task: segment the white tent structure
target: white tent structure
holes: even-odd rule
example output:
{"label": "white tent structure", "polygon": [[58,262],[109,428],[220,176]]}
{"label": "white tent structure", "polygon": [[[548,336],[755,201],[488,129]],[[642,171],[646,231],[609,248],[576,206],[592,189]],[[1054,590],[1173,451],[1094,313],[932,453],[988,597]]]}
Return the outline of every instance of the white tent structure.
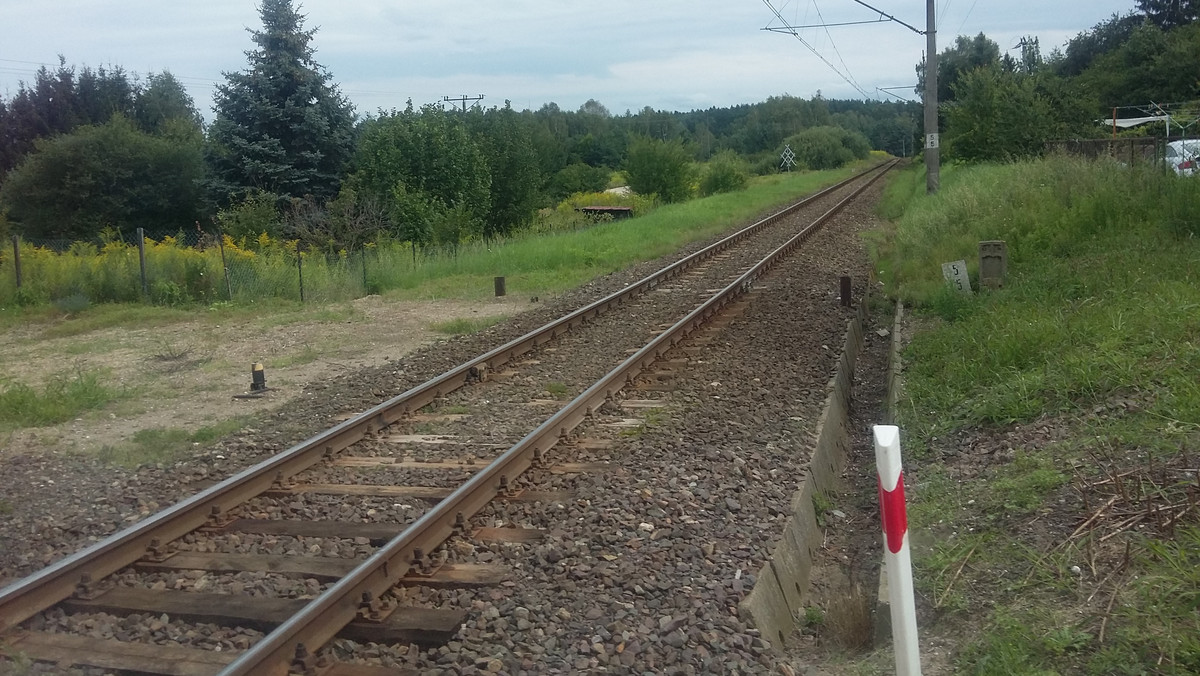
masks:
{"label": "white tent structure", "polygon": [[[1158,104],[1152,102],[1146,105],[1115,107],[1111,118],[1097,120],[1098,123],[1112,127],[1114,137],[1118,130],[1161,121],[1166,123],[1166,137],[1170,137],[1173,123],[1180,131],[1185,131],[1198,121],[1196,106],[1194,102],[1188,103]],[[1118,117],[1118,110],[1134,110],[1142,115],[1133,117]],[[1187,122],[1180,122],[1180,117]]]}

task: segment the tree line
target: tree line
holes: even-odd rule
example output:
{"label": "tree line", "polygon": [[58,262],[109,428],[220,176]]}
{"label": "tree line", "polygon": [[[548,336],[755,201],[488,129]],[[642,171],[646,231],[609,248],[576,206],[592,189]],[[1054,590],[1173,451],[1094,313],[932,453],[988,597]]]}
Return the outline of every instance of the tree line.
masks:
{"label": "tree line", "polygon": [[644,109],[615,115],[595,99],[572,111],[550,103],[536,110],[515,110],[508,104],[459,112],[428,105],[360,114],[316,58],[314,34],[291,0],[264,0],[244,71],[226,73],[214,96],[214,119],[207,126],[183,86],[167,71],[138,79],[119,68],[75,68],[61,58],[57,68],[43,68],[9,100],[0,99],[0,234],[11,232],[35,239],[90,239],[142,229],[159,234],[219,227],[229,234],[252,237],[263,231],[331,247],[352,247],[382,235],[423,246],[513,234],[529,225],[537,212],[576,193],[598,192],[618,182],[665,202],[741,187],[748,176],[780,170],[779,152],[790,142],[803,169],[837,166],[874,148],[900,155],[910,152],[919,133],[917,105],[904,102],[845,101],[779,96],[754,104],[679,113]]}
{"label": "tree line", "polygon": [[[1183,104],[1177,131],[1187,130],[1195,136],[1194,122],[1200,118],[1200,78],[1200,0],[1138,0],[1135,11],[1114,15],[1044,55],[1035,37],[1022,38],[1011,53],[982,33],[973,37],[961,36],[938,55],[938,92],[945,158],[969,161],[1003,161],[1042,154],[1047,140],[1070,138],[1097,138],[1112,132],[1100,122],[1122,107],[1151,108],[1152,104]],[[1129,129],[1125,134],[1141,136],[1165,134],[1162,126]],[[925,62],[917,65],[919,95],[925,88]]]}

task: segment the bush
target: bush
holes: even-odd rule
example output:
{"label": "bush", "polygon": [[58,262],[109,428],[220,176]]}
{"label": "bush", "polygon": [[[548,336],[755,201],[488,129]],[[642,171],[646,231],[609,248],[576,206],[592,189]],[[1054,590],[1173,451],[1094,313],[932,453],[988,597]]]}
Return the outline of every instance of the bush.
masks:
{"label": "bush", "polygon": [[694,172],[690,155],[681,141],[666,141],[644,138],[634,141],[630,146],[626,167],[631,189],[642,195],[656,194],[665,202],[681,202],[690,197]]}
{"label": "bush", "polygon": [[281,237],[282,223],[276,205],[279,198],[269,193],[260,191],[248,195],[230,208],[219,212],[217,218],[223,233],[242,245],[255,241],[259,236],[265,233],[273,238]]}
{"label": "bush", "polygon": [[548,189],[551,198],[560,199],[576,193],[597,192],[604,190],[610,181],[611,170],[601,167],[592,167],[581,162],[566,166],[555,174],[549,182]]}
{"label": "bush", "polygon": [[699,187],[700,196],[707,196],[719,193],[740,191],[745,188],[749,180],[749,173],[746,162],[732,151],[724,150],[713,157],[705,168]]}
{"label": "bush", "polygon": [[81,127],[73,132],[40,142],[37,149],[5,177],[0,189],[0,201],[13,228],[28,237],[69,239],[89,237],[108,225],[128,231],[141,226],[149,230],[190,226],[199,215],[199,180],[203,173],[203,160],[198,141],[161,138],[140,132],[131,122],[118,115],[103,125]]}
{"label": "bush", "polygon": [[808,169],[817,170],[836,169],[857,159],[866,158],[870,151],[870,143],[861,133],[849,131],[839,127],[823,126],[808,129],[785,140],[786,144],[791,146],[798,163]]}

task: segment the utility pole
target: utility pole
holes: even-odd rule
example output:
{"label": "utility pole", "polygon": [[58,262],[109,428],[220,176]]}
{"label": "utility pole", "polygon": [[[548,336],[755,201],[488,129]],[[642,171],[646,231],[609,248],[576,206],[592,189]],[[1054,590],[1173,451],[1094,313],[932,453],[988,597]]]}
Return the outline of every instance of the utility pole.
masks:
{"label": "utility pole", "polygon": [[481,94],[473,97],[465,95],[462,95],[458,97],[443,96],[443,102],[461,102],[463,114],[467,111],[467,101],[476,102],[483,101],[484,95]]}
{"label": "utility pole", "polygon": [[927,194],[937,193],[940,186],[940,137],[938,125],[938,56],[936,43],[935,16],[935,0],[927,0],[927,25],[926,29],[927,47],[924,100],[924,121],[925,135],[924,154],[927,177]]}

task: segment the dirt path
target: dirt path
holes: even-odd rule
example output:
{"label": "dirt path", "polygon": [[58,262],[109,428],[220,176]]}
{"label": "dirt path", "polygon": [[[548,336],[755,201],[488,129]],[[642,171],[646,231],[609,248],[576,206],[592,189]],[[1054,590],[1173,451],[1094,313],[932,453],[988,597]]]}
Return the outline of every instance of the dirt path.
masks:
{"label": "dirt path", "polygon": [[[16,382],[38,387],[48,378],[80,372],[100,372],[104,382],[124,390],[125,398],[66,423],[45,427],[21,429],[0,437],[0,454],[74,451],[89,454],[128,442],[141,429],[180,429],[189,431],[283,407],[301,395],[303,384],[367,366],[378,366],[446,336],[433,330],[432,325],[457,319],[474,320],[512,316],[529,307],[526,302],[510,297],[484,301],[397,301],[371,296],[345,304],[311,311],[223,323],[201,314],[194,320],[150,328],[113,327],[68,337],[46,338],[46,325],[34,325],[0,335],[0,382]],[[261,399],[234,399],[249,389],[251,365],[263,362],[271,392]]]}

